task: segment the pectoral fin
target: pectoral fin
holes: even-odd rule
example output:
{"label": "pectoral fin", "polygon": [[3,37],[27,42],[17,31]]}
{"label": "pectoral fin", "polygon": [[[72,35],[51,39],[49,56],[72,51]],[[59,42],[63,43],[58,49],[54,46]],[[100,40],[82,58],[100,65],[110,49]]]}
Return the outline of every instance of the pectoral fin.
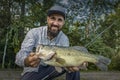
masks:
{"label": "pectoral fin", "polygon": [[56,62],[62,65],[63,64],[65,63],[65,60],[61,58],[57,57],[56,58]]}

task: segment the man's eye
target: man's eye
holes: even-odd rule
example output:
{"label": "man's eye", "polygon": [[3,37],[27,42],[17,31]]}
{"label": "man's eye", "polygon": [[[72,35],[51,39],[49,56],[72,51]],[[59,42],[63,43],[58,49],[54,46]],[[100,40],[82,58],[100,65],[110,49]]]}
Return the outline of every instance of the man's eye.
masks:
{"label": "man's eye", "polygon": [[58,21],[62,22],[63,20],[62,19],[58,19]]}
{"label": "man's eye", "polygon": [[50,19],[55,20],[55,17],[50,17]]}

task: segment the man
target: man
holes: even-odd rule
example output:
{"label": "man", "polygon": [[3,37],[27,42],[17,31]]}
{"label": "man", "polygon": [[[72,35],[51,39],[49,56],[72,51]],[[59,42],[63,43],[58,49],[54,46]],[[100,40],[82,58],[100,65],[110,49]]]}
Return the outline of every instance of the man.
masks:
{"label": "man", "polygon": [[47,26],[43,26],[36,28],[30,30],[27,34],[22,44],[21,48],[17,54],[16,57],[16,64],[22,67],[24,67],[24,70],[22,74],[21,80],[51,80],[56,77],[66,72],[66,80],[80,80],[79,67],[68,67],[61,72],[62,73],[57,72],[53,66],[45,65],[33,51],[32,53],[33,48],[36,47],[41,44],[42,45],[58,46],[62,46],[67,47],[69,46],[69,41],[67,36],[61,30],[65,22],[65,9],[59,6],[53,6],[52,8],[48,10],[47,17]]}

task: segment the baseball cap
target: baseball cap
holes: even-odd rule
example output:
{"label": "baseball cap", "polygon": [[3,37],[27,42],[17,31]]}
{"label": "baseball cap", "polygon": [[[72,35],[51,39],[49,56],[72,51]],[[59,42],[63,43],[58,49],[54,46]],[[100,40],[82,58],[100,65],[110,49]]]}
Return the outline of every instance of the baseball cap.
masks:
{"label": "baseball cap", "polygon": [[47,15],[50,16],[52,14],[59,14],[63,16],[65,20],[65,8],[64,8],[60,6],[56,5],[52,7],[51,7],[48,11]]}

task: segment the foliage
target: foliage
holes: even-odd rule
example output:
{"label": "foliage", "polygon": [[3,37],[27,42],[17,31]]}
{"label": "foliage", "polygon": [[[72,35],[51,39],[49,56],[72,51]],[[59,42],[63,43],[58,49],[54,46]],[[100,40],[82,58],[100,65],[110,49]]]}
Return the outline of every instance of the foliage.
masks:
{"label": "foliage", "polygon": [[105,43],[109,46],[115,49],[116,48],[120,45],[120,41],[119,43],[120,39],[120,34],[119,36],[120,28],[120,22],[119,24],[120,20],[120,15],[119,17],[120,13],[120,9],[119,6],[117,10],[116,8],[116,13],[115,14],[111,14],[111,15],[107,17],[106,21],[102,24],[104,27],[104,28],[108,27],[108,25],[114,22],[113,26],[105,33],[104,33],[102,37],[103,37]]}
{"label": "foliage", "polygon": [[64,29],[63,30],[69,38],[70,42],[70,46],[76,45],[80,45],[81,44],[80,41],[81,43],[80,39],[81,35],[80,34],[81,32],[78,26],[72,26],[68,27],[69,25],[67,21],[65,25],[64,24]]}
{"label": "foliage", "polygon": [[113,49],[114,49],[114,53],[111,58],[112,62],[111,61],[110,69],[115,70],[120,70],[119,68],[120,66],[119,67],[120,63],[119,61],[120,57],[120,34],[119,36],[120,30],[120,22],[119,24],[120,20],[120,15],[119,17],[120,13],[120,3],[119,5],[116,9],[116,13],[114,14],[109,15],[106,19],[104,23],[102,23],[102,27],[103,25],[104,27],[103,26],[101,30],[100,28],[100,32],[103,28],[109,27],[107,26],[110,25],[112,23],[114,23],[108,31],[107,31],[102,35],[103,41],[105,44]]}
{"label": "foliage", "polygon": [[120,72],[120,49],[119,52],[113,55],[111,64],[110,65],[110,69],[113,70],[119,70]]}
{"label": "foliage", "polygon": [[[49,7],[53,5],[54,0],[51,0],[51,2],[47,0],[44,0],[42,4],[38,2],[32,1],[21,1],[16,0],[7,2],[4,1],[0,1],[3,3],[3,2],[6,4],[4,5],[3,6],[0,2],[1,6],[0,11],[2,13],[0,13],[0,23],[3,23],[1,24],[0,25],[6,28],[2,29],[1,28],[0,34],[1,38],[2,38],[0,42],[0,44],[3,44],[1,45],[0,46],[1,47],[2,47],[0,50],[0,55],[3,55],[3,62],[5,62],[5,65],[4,63],[2,64],[6,66],[2,68],[8,68],[12,67],[10,66],[15,67],[14,65],[16,64],[14,64],[15,56],[16,54],[20,48],[20,46],[24,38],[24,37],[28,30],[32,29],[31,28],[39,26],[40,25],[36,25],[36,23],[40,23],[41,25],[46,24],[46,20],[45,18],[46,14],[45,14]],[[0,60],[1,64],[2,62],[2,57]],[[5,11],[3,8],[2,10],[2,6],[4,8],[5,6]],[[11,17],[10,18],[9,20],[7,16]],[[9,8],[6,8],[6,6],[9,6]],[[24,9],[27,7],[28,10]],[[4,37],[7,35],[8,35],[8,37]],[[6,5],[9,4],[10,3],[10,5]],[[9,13],[7,11],[8,9]],[[1,21],[5,21],[3,22],[1,22]],[[5,23],[7,24],[2,24]],[[6,42],[7,39],[7,44]],[[7,22],[8,21],[10,22]],[[5,35],[2,35],[3,34]],[[11,54],[13,55],[10,55]]]}
{"label": "foliage", "polygon": [[[19,48],[20,50],[20,45],[23,40],[23,37],[21,40],[20,33],[23,33],[22,37],[23,36],[24,37],[28,30],[34,27],[34,24],[32,20],[27,17],[23,17],[25,18],[21,20],[22,19],[18,19],[12,20],[12,22],[9,28],[10,28],[10,31],[8,31],[9,33],[9,43],[12,43],[10,44],[14,49],[14,53],[18,52]],[[23,29],[23,31],[19,30],[22,29]]]}
{"label": "foliage", "polygon": [[[90,53],[94,54],[98,54],[106,56],[112,59],[111,69],[117,69],[119,68],[118,61],[118,55],[117,57],[120,47],[120,34],[119,36],[120,28],[120,23],[119,25],[120,19],[120,13],[119,0],[70,0],[50,0],[52,1],[46,0],[25,0],[27,1],[21,0],[9,0],[7,1],[1,0],[0,7],[0,38],[1,36],[0,45],[0,63],[2,58],[2,57],[4,49],[5,49],[5,45],[7,46],[5,64],[5,68],[12,68],[17,66],[14,63],[15,58],[15,54],[17,53],[20,48],[21,42],[22,42],[27,31],[34,27],[38,27],[40,24],[41,26],[46,24],[46,12],[51,6],[55,4],[63,6],[67,9],[66,22],[64,26],[63,30],[68,36],[70,40],[70,46],[79,45],[77,46],[82,46],[86,47],[89,51]],[[91,66],[90,68],[94,70],[95,66]],[[8,42],[6,45],[5,42],[8,38]],[[113,23],[114,23],[111,27],[110,25]],[[4,36],[8,35],[8,37]]]}
{"label": "foliage", "polygon": [[[110,9],[106,9],[108,10],[108,14],[102,7],[103,13],[100,8],[101,6],[99,6],[99,2],[98,1],[98,5],[94,6],[95,7],[91,8],[90,4],[94,4],[95,3],[90,3],[87,5],[85,6],[90,6],[90,9],[91,10],[92,9],[92,14],[91,11],[90,12],[88,7],[87,9],[85,9],[86,7],[79,5],[75,4],[71,4],[71,6],[68,12],[69,14],[67,24],[66,23],[65,28],[67,28],[67,30],[64,30],[67,34],[70,39],[71,46],[76,45],[81,45],[85,47],[89,50],[90,53],[96,54],[103,55],[107,57],[112,58],[113,56],[120,47],[119,38],[119,34],[118,36],[120,29],[119,23],[120,21],[117,19],[120,19],[119,15],[119,4],[116,5],[118,6],[111,6],[113,5],[108,3],[112,8]],[[85,10],[89,10],[85,13],[84,12],[86,11],[81,11],[80,13],[81,7],[84,7],[81,9]],[[95,67],[96,66],[92,66],[91,69],[94,69]],[[113,11],[112,13],[109,13],[109,10]],[[79,7],[79,8],[80,10],[78,10],[78,5]],[[100,12],[102,14],[97,14]],[[83,13],[82,17],[81,15],[79,15]],[[87,14],[90,16],[85,15],[84,14]],[[74,18],[77,16],[79,18]],[[106,17],[109,15],[109,18]],[[69,28],[67,27],[70,26]],[[106,5],[107,6],[107,2]],[[101,5],[103,6],[105,5]],[[113,9],[114,7],[114,10]],[[115,10],[116,9],[118,10]]]}
{"label": "foliage", "polygon": [[[21,35],[22,32],[24,34],[21,36],[24,36],[27,30],[24,29],[29,29],[33,27],[34,27],[34,26],[31,20],[27,18],[27,20],[26,18],[24,22],[22,18],[22,20],[20,19],[13,19],[9,27],[8,27],[5,39],[7,40],[7,43],[4,42],[5,46],[6,47],[3,47],[7,49],[4,49],[4,53],[3,62],[5,59],[6,63],[5,65],[3,64],[2,63],[3,69],[5,67],[9,67],[10,69],[11,65],[13,68],[13,63],[15,66],[14,62],[15,58],[15,53],[17,53],[20,48],[20,45],[23,39],[22,39],[20,35]],[[20,30],[23,29],[23,31]],[[6,56],[6,60],[5,58]]]}
{"label": "foliage", "polygon": [[37,2],[34,4],[31,3],[31,6],[29,8],[30,11],[29,16],[31,16],[31,17],[35,24],[36,23],[40,23],[41,26],[46,24],[46,18],[45,18],[47,14],[46,13],[49,8],[54,4],[55,0],[50,0],[52,1],[47,0],[43,0],[43,2],[42,3],[38,2]]}

